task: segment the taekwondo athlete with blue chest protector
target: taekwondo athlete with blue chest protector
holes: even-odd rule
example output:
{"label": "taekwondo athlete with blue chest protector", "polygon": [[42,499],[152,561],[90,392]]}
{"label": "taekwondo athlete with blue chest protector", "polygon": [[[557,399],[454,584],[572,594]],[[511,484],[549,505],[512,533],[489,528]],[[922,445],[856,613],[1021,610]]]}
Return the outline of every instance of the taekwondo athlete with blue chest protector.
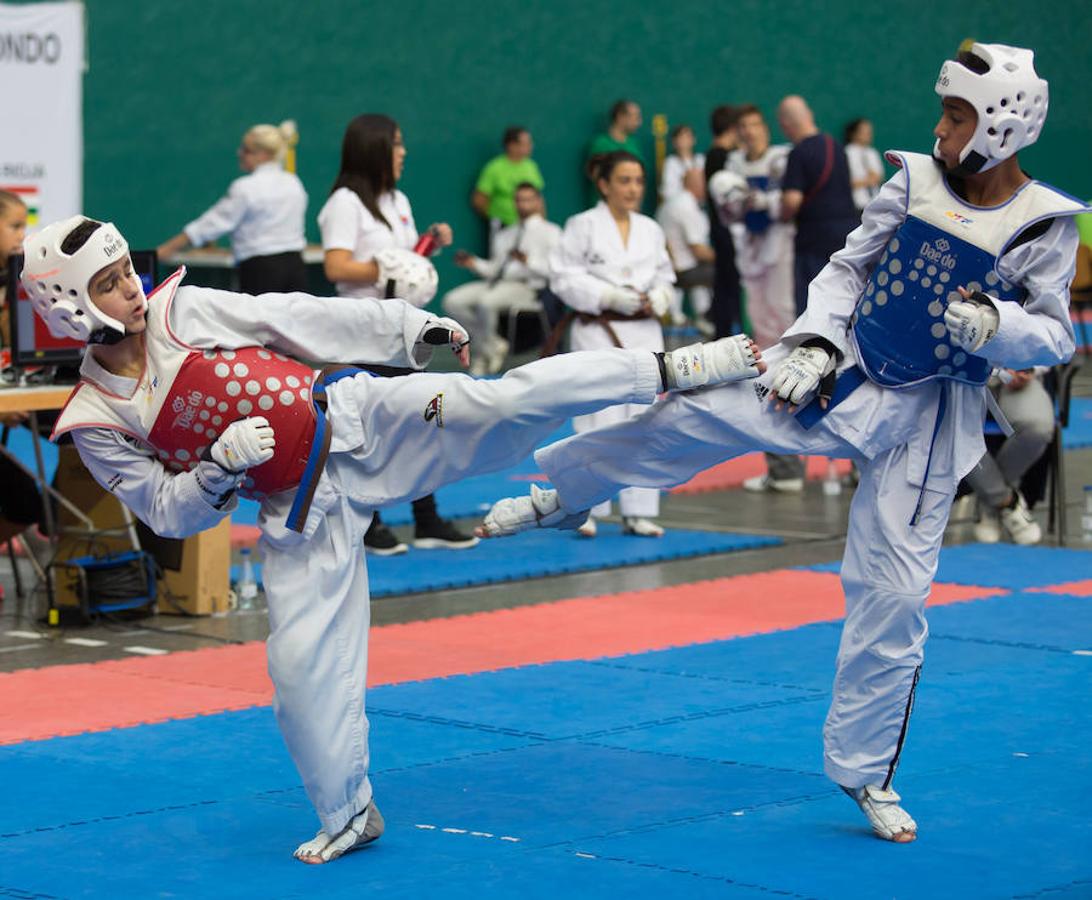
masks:
{"label": "taekwondo athlete with blue chest protector", "polygon": [[[831,455],[856,459],[862,476],[852,506],[841,574],[847,613],[824,735],[824,771],[856,801],[879,837],[901,843],[914,840],[918,828],[891,785],[906,734],[928,630],[924,612],[956,486],[982,456],[988,378],[993,367],[1023,369],[1066,362],[1075,349],[1068,307],[1078,237],[1073,215],[1087,210],[1083,203],[1023,173],[1015,154],[1038,139],[1048,111],[1047,83],[1036,74],[1031,50],[973,42],[943,65],[935,87],[942,106],[933,154],[889,153],[898,170],[864,211],[862,222],[810,286],[807,308],[777,345],[763,354],[770,371],[751,385],[728,385],[670,397],[632,421],[583,433],[539,450],[535,458],[553,483],[560,508],[574,516],[626,485],[669,487],[716,463],[753,450]],[[528,497],[500,500],[478,531],[497,537],[539,524],[527,514]]]}

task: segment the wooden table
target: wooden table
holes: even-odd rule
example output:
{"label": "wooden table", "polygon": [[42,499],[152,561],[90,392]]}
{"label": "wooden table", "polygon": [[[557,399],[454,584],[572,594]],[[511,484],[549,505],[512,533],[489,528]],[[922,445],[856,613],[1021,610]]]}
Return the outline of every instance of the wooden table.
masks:
{"label": "wooden table", "polygon": [[0,414],[19,412],[31,412],[61,409],[65,404],[75,385],[43,385],[19,387],[0,388]]}

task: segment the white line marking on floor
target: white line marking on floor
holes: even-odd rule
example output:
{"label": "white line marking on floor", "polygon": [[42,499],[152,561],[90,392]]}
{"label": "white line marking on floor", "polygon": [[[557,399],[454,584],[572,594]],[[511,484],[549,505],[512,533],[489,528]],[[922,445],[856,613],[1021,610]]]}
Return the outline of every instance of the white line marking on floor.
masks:
{"label": "white line marking on floor", "polygon": [[596,859],[597,857],[593,854],[582,852],[575,852],[575,856],[586,859]]}
{"label": "white line marking on floor", "polygon": [[[1083,656],[1092,656],[1092,650],[1077,650],[1072,652],[1074,655]],[[9,634],[13,634],[11,631]]]}
{"label": "white line marking on floor", "polygon": [[520,842],[520,838],[509,836],[501,836],[500,839],[501,841],[512,842]]}
{"label": "white line marking on floor", "polygon": [[469,833],[473,836],[479,837],[490,838],[494,837],[493,833],[484,832],[476,831],[472,831]]}
{"label": "white line marking on floor", "polygon": [[152,656],[159,655],[166,655],[169,651],[164,649],[139,646],[129,646],[122,648],[124,651],[136,654]]}
{"label": "white line marking on floor", "polygon": [[45,638],[45,635],[35,632],[16,630],[13,630],[5,632],[6,636],[14,637],[24,639],[29,639],[40,640]]}
{"label": "white line marking on floor", "polygon": [[[479,831],[469,831],[465,829],[453,827],[443,827],[431,824],[415,824],[415,828],[422,830],[438,830],[448,834],[461,835],[468,835],[476,837],[490,839],[498,837],[492,833]],[[501,841],[516,843],[521,842],[522,839],[514,836],[498,836]]]}
{"label": "white line marking on floor", "polygon": [[452,828],[448,827],[442,829],[445,833],[458,834],[465,834],[468,832],[464,829]]}
{"label": "white line marking on floor", "polygon": [[427,824],[416,824],[415,827],[419,829],[426,830],[436,830],[436,826]]}
{"label": "white line marking on floor", "polygon": [[9,652],[13,652],[31,649],[39,649],[44,645],[38,644],[23,644],[21,645],[17,645],[0,648],[0,653]]}
{"label": "white line marking on floor", "polygon": [[86,647],[96,647],[107,646],[108,642],[101,640],[86,638],[70,638],[63,641],[66,643],[72,645]]}

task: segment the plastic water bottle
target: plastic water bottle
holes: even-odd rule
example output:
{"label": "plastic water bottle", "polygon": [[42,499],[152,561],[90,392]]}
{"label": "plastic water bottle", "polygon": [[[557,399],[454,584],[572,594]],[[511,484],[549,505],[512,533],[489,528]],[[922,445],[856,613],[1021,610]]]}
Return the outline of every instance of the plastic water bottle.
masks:
{"label": "plastic water bottle", "polygon": [[242,548],[241,553],[242,559],[240,577],[236,585],[237,608],[241,610],[251,610],[257,608],[258,602],[258,586],[255,578],[250,548]]}
{"label": "plastic water bottle", "polygon": [[1092,545],[1092,485],[1086,485],[1084,488],[1084,504],[1081,519],[1082,540],[1086,544]]}
{"label": "plastic water bottle", "polygon": [[840,476],[838,472],[836,460],[833,458],[828,458],[826,473],[823,482],[823,493],[827,496],[839,496],[842,492],[842,485]]}

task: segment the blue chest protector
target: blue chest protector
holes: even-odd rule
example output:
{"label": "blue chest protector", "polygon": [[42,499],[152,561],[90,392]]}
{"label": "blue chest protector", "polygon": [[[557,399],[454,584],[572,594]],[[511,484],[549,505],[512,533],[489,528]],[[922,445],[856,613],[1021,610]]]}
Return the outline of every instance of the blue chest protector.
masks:
{"label": "blue chest protector", "polygon": [[967,353],[951,341],[943,316],[948,303],[961,299],[956,287],[961,285],[972,291],[983,291],[1000,300],[1022,300],[1024,291],[1003,281],[995,272],[995,256],[948,231],[909,214],[893,235],[868,280],[867,286],[855,309],[851,323],[861,365],[870,380],[887,387],[906,387],[936,378],[950,379],[973,385],[986,384],[992,368],[987,359]]}
{"label": "blue chest protector", "polygon": [[[749,234],[760,235],[766,232],[772,223],[768,210],[762,209],[760,210],[748,210],[744,215],[744,225]],[[763,175],[748,175],[746,178],[749,188],[765,193],[770,188],[770,177]]]}

